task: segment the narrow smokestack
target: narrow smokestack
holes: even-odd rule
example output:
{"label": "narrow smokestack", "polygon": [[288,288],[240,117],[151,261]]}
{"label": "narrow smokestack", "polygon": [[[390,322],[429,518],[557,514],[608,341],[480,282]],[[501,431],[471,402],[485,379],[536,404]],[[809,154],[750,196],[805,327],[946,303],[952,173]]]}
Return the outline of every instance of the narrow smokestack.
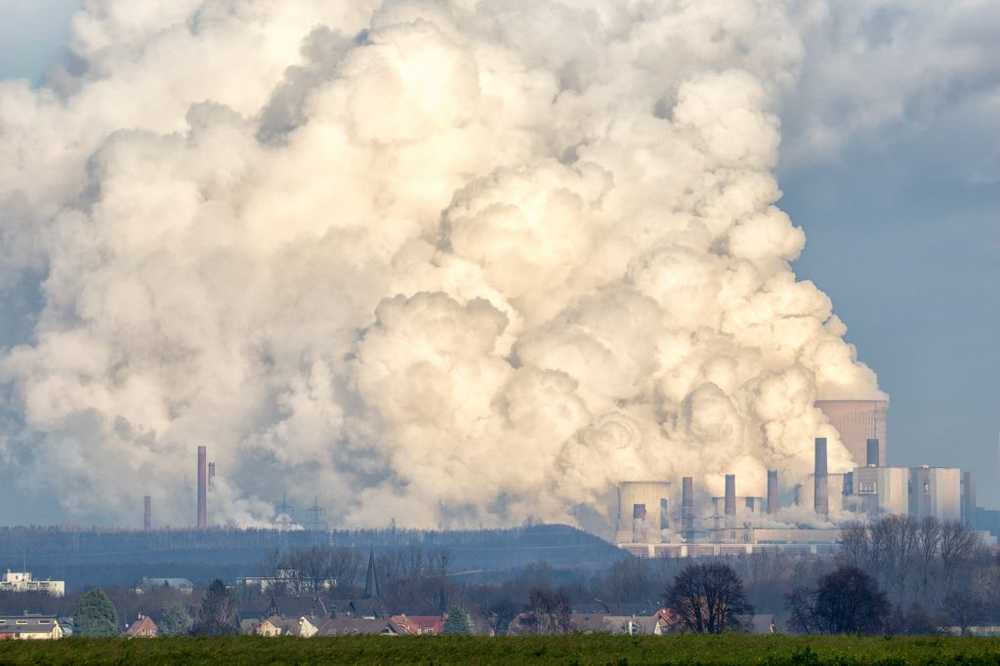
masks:
{"label": "narrow smokestack", "polygon": [[208,463],[208,490],[214,490],[214,484],[216,473],[216,465],[214,461]]}
{"label": "narrow smokestack", "polygon": [[682,477],[682,496],[681,509],[682,529],[685,540],[691,540],[693,537],[693,477]]}
{"label": "narrow smokestack", "polygon": [[825,516],[829,514],[828,488],[827,469],[827,442],[826,438],[815,438],[815,461],[814,476],[815,484],[814,501],[815,513]]}
{"label": "narrow smokestack", "polygon": [[149,532],[152,528],[152,519],[151,496],[144,496],[144,530]]}
{"label": "narrow smokestack", "polygon": [[736,500],[735,479],[735,475],[731,474],[727,474],[725,477],[725,492],[724,511],[727,516],[735,515],[736,511]]}
{"label": "narrow smokestack", "polygon": [[880,463],[879,456],[879,440],[869,438],[867,441],[867,449],[866,464],[870,467],[878,467]]}
{"label": "narrow smokestack", "polygon": [[207,451],[205,446],[199,446],[197,450],[197,529],[206,529],[208,524],[207,515]]}
{"label": "narrow smokestack", "polygon": [[779,504],[778,470],[768,470],[767,477],[767,513],[772,514],[777,513],[780,507]]}

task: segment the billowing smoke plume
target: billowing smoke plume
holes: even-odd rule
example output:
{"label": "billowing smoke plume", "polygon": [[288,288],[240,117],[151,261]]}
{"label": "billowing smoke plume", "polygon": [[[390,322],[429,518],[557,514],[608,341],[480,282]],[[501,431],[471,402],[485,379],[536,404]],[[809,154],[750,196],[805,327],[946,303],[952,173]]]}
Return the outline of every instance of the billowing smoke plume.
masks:
{"label": "billowing smoke plume", "polygon": [[335,523],[347,525],[492,526],[604,513],[609,490],[620,480],[696,477],[698,485],[721,493],[722,473],[738,473],[742,492],[762,494],[766,468],[781,468],[787,484],[811,471],[813,436],[830,437],[830,471],[846,470],[851,458],[812,401],[879,394],[873,372],[858,362],[826,295],[790,270],[806,239],[776,205],[779,132],[775,103],[794,84],[803,49],[794,21],[778,3],[643,3],[612,0],[364,1],[177,0],[168,3],[92,0],[75,21],[74,60],[38,90],[16,82],[0,83],[0,288],[17,322],[3,324],[15,341],[0,356],[4,396],[2,451],[26,487],[47,489],[74,515],[130,520],[143,495],[153,494],[159,523],[190,523],[194,448],[205,443],[220,470],[211,502],[214,522],[267,523],[283,490],[303,502],[317,494]]}

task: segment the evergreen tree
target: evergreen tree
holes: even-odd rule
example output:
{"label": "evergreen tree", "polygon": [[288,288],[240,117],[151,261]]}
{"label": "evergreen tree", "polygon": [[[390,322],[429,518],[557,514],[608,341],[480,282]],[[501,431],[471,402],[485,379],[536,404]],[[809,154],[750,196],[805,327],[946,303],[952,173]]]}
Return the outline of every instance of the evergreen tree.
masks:
{"label": "evergreen tree", "polygon": [[445,635],[468,635],[472,634],[472,624],[471,619],[466,611],[458,607],[452,607],[449,611],[448,616],[444,624],[443,630]]}
{"label": "evergreen tree", "polygon": [[192,629],[191,634],[202,636],[216,636],[237,635],[239,631],[236,613],[236,600],[221,580],[216,579],[209,587],[204,596],[197,620]]}
{"label": "evergreen tree", "polygon": [[82,595],[74,612],[74,635],[84,637],[113,637],[119,635],[119,623],[117,611],[114,605],[102,589],[95,588],[88,591]]}
{"label": "evergreen tree", "polygon": [[192,629],[193,623],[193,619],[185,606],[179,604],[175,604],[163,610],[158,626],[161,634],[165,636],[174,636],[187,634]]}

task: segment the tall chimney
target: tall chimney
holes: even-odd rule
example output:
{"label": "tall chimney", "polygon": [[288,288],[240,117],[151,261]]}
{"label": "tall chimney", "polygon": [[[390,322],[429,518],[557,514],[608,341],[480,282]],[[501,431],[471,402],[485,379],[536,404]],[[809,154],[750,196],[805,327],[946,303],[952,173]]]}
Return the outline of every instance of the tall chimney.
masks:
{"label": "tall chimney", "polygon": [[208,463],[208,490],[214,490],[214,482],[216,474],[216,465],[214,461]]}
{"label": "tall chimney", "polygon": [[149,532],[152,528],[152,519],[151,496],[144,496],[144,530]]}
{"label": "tall chimney", "polygon": [[879,458],[879,440],[870,438],[867,441],[867,448],[866,465],[869,467],[878,467],[880,463]]}
{"label": "tall chimney", "polygon": [[735,479],[735,475],[731,474],[727,474],[725,477],[725,487],[724,510],[725,515],[729,516],[736,514],[736,500]]}
{"label": "tall chimney", "polygon": [[776,514],[780,507],[779,502],[778,470],[773,469],[767,471],[767,514]]}
{"label": "tall chimney", "polygon": [[197,449],[197,529],[206,529],[208,525],[207,514],[207,451],[205,446],[199,446]]}
{"label": "tall chimney", "polygon": [[693,477],[688,476],[682,478],[682,494],[681,511],[682,531],[685,540],[690,541],[693,537]]}
{"label": "tall chimney", "polygon": [[814,478],[815,484],[814,501],[815,513],[825,516],[829,514],[828,488],[827,469],[827,442],[826,438],[815,438],[815,459]]}

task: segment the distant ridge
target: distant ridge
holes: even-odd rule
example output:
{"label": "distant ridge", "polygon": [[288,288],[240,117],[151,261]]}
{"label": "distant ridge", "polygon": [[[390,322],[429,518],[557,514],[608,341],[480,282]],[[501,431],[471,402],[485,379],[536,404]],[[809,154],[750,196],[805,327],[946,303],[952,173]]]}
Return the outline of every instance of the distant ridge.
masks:
{"label": "distant ridge", "polygon": [[87,585],[130,585],[145,575],[186,577],[197,582],[217,577],[228,579],[259,574],[259,564],[272,552],[327,544],[355,548],[365,553],[417,547],[430,551],[448,551],[452,574],[492,578],[527,565],[544,562],[554,568],[598,569],[629,556],[601,538],[568,525],[544,524],[505,529],[437,531],[391,529],[321,532],[235,529],[132,531],[104,529],[73,529],[42,527],[0,527],[0,565],[20,564],[24,558],[36,575],[64,578],[71,589]]}

